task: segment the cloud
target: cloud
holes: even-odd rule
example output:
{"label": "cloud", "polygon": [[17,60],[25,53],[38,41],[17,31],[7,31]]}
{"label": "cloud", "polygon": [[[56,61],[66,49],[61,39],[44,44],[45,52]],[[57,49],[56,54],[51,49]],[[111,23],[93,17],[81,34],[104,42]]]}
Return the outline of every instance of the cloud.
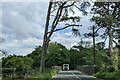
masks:
{"label": "cloud", "polygon": [[[31,2],[20,2],[22,3],[16,2],[3,2],[2,5],[2,24],[3,28],[2,32],[3,36],[4,37],[6,41],[3,44],[2,49],[6,51],[10,54],[25,55],[32,52],[34,50],[35,46],[42,45],[44,32],[45,19],[46,19],[48,4],[47,2],[39,2],[35,3]],[[51,42],[55,42],[56,41],[64,45],[69,49],[70,48],[74,45],[78,45],[77,44],[81,39],[81,37],[84,38],[83,36],[79,37],[76,37],[72,34],[71,29],[71,28],[58,32],[54,33],[51,38]],[[93,24],[89,21],[90,16],[82,16],[83,15],[79,12],[75,15],[80,15],[83,17],[80,23],[80,24],[84,25],[80,28],[80,33],[83,34],[86,32],[88,32],[88,27]],[[86,38],[83,40],[88,41],[92,41],[92,39],[86,39]],[[59,26],[60,28],[61,26],[61,25]],[[58,28],[58,26],[56,27]]]}
{"label": "cloud", "polygon": [[49,0],[1,0],[1,2],[49,2]]}
{"label": "cloud", "polygon": [[0,2],[0,37],[2,37],[2,6]]}
{"label": "cloud", "polygon": [[[24,2],[18,3],[20,2],[3,2],[2,5],[2,14],[3,12],[2,18],[2,22],[3,28],[2,32],[4,37],[6,41],[7,42],[3,43],[3,50],[5,50],[9,53],[14,54],[22,54],[24,55],[29,53],[38,45],[42,45],[43,36],[44,32],[44,27],[46,16],[47,11],[48,3],[42,2],[36,3]],[[56,41],[64,45],[68,48],[72,47],[74,45],[78,45],[76,44],[80,41],[80,37],[75,37],[72,33],[70,29],[70,28],[66,30],[60,33],[61,32],[54,33],[51,39],[52,42],[54,42]],[[80,32],[83,33],[85,31],[86,27],[81,27]],[[80,23],[82,24],[83,23],[84,25],[84,21]],[[79,13],[76,14],[80,14],[80,11]],[[88,22],[87,24],[89,24]]]}
{"label": "cloud", "polygon": [[48,5],[48,3],[41,2],[37,3],[28,3],[26,2],[22,3],[10,2],[12,3],[6,2],[6,3],[2,3],[2,27],[1,26],[0,28],[3,28],[2,29],[1,33],[2,31],[3,36],[5,39],[5,41],[2,46],[2,49],[6,51],[11,54],[20,54],[18,55],[22,54],[24,55],[29,53],[33,51],[32,50],[36,47],[34,46],[41,45],[42,45],[42,40],[44,31],[44,27],[43,26],[45,22],[47,9]]}
{"label": "cloud", "polygon": [[[27,45],[25,46],[29,48],[33,47],[34,44],[34,47],[38,45],[42,45],[43,40],[40,40],[36,38],[31,38],[33,37],[29,38],[28,38],[24,40],[22,40],[22,44]],[[24,46],[21,47],[24,48]]]}
{"label": "cloud", "polygon": [[[81,37],[76,37],[76,36],[71,33],[73,32],[69,32],[67,33],[60,33],[62,34],[58,33],[55,33],[51,39],[51,42],[56,42],[60,43],[64,45],[69,49],[73,46],[78,44],[79,41],[80,43]],[[87,38],[83,38],[84,41],[88,41],[92,42],[92,39],[90,38],[91,39]]]}
{"label": "cloud", "polygon": [[3,3],[3,9],[2,7],[3,16],[2,14],[3,26],[3,34],[7,34],[14,39],[14,38],[21,39],[27,38],[31,36],[33,36],[41,38],[44,36],[42,36],[44,31],[43,24],[45,23],[45,19],[47,6],[42,7],[44,6],[43,5],[47,4],[45,3]]}
{"label": "cloud", "polygon": [[24,55],[28,54],[32,52],[36,46],[42,45],[42,40],[41,40],[34,38],[26,38],[28,39],[18,40],[16,39],[8,42],[8,41],[3,43],[5,44],[2,46],[3,50],[4,50],[8,53],[11,54]]}

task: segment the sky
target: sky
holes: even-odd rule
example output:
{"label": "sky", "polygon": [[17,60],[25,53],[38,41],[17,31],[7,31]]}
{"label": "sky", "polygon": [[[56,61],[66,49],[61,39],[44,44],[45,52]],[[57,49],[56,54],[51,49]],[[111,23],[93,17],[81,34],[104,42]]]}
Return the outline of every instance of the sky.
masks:
{"label": "sky", "polygon": [[[3,42],[2,45],[2,50],[6,51],[8,54],[25,55],[26,55],[32,52],[36,46],[42,46],[44,31],[47,12],[48,4],[48,2],[2,2],[2,17],[1,15],[2,24],[1,22],[2,26],[0,30],[2,30],[0,34],[5,40],[4,44]],[[71,28],[70,28],[63,31],[57,32],[54,33],[51,38],[51,42],[56,42],[60,43],[64,45],[69,49],[74,45],[78,45],[77,44],[83,37],[85,41],[91,41],[92,43],[92,38],[85,38],[83,36],[79,37],[74,36],[72,33]],[[79,12],[75,15],[81,15],[79,16],[83,17],[80,23],[83,25],[80,29],[79,28],[81,34],[86,33],[84,32],[89,32],[88,27],[92,25],[93,23],[90,22],[89,19],[91,15],[85,16],[83,16],[81,12]],[[95,40],[98,42],[102,40],[99,38]]]}

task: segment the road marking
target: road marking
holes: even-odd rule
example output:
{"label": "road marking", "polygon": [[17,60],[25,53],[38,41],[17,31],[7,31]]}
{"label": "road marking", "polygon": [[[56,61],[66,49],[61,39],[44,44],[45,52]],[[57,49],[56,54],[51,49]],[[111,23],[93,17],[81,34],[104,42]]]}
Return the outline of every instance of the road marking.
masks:
{"label": "road marking", "polygon": [[78,76],[71,72],[73,75],[74,76],[78,79],[81,80]]}
{"label": "road marking", "polygon": [[[91,78],[89,79],[95,78],[95,77],[83,74],[79,74],[82,72],[76,71],[60,71],[60,72],[52,77],[53,79],[53,80],[58,78],[59,79],[60,78],[62,80],[62,78],[66,78],[65,79],[69,78],[73,78],[78,80],[82,80],[84,78]],[[51,80],[52,80],[52,79],[51,78]],[[97,80],[97,79],[96,78],[96,80]]]}

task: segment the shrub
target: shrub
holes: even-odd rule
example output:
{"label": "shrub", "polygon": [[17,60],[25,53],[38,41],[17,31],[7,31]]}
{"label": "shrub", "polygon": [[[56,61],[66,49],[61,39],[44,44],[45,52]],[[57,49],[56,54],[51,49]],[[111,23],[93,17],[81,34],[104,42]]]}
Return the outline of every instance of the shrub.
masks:
{"label": "shrub", "polygon": [[98,78],[100,78],[106,80],[120,80],[120,70],[112,72],[101,72],[103,71],[98,72],[95,74],[92,75]]}

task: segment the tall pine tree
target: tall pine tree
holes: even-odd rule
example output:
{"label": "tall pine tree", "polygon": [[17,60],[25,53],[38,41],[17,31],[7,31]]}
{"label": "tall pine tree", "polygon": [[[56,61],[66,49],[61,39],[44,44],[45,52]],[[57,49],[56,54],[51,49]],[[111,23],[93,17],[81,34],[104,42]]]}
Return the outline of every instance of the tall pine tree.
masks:
{"label": "tall pine tree", "polygon": [[92,9],[92,12],[94,15],[91,20],[95,22],[97,25],[97,27],[103,28],[105,31],[103,35],[101,36],[104,38],[108,36],[109,36],[109,51],[111,58],[111,60],[113,64],[115,70],[118,70],[118,53],[114,51],[113,46],[114,36],[115,32],[117,32],[120,28],[120,2],[111,2],[107,1],[109,2],[95,2],[95,3]]}

